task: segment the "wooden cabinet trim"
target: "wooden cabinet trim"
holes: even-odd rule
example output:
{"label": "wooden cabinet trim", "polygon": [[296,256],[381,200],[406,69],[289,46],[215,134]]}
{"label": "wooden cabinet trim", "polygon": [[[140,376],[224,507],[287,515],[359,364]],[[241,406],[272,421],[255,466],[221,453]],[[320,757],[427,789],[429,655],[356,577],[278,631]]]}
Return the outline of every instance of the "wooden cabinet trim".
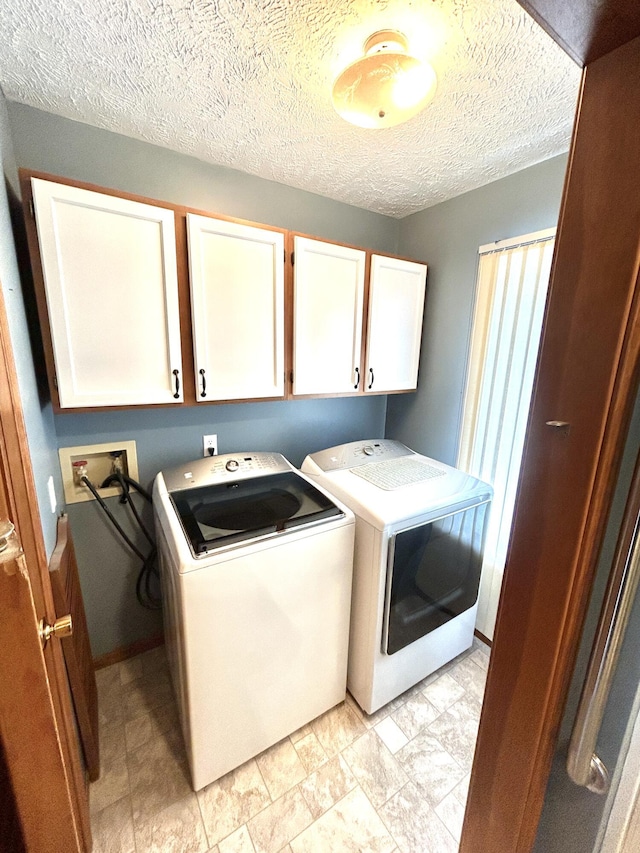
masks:
{"label": "wooden cabinet trim", "polygon": [[366,368],[368,359],[369,341],[369,322],[371,310],[370,300],[371,298],[371,265],[372,253],[367,251],[365,259],[365,283],[363,299],[363,311],[361,331],[361,348],[360,377],[358,394],[372,396],[373,390],[367,392],[366,387],[368,378],[366,374]]}
{"label": "wooden cabinet trim", "polygon": [[291,236],[293,245],[294,238],[298,237],[303,239],[346,248],[367,253],[373,250],[361,245],[352,244],[330,239],[326,239],[317,235],[313,235],[293,230],[288,232]]}
{"label": "wooden cabinet trim", "polygon": [[293,284],[294,272],[294,265],[292,261],[294,248],[294,235],[289,230],[285,235],[285,387],[285,400],[295,399],[293,393],[293,337],[294,315],[293,305],[294,301],[294,288]]}
{"label": "wooden cabinet trim", "polygon": [[177,216],[186,218],[187,214],[204,217],[204,218],[226,222],[276,233],[280,233],[285,236],[290,233],[287,229],[256,222],[200,209],[182,205],[176,205],[174,209]]}
{"label": "wooden cabinet trim", "polygon": [[41,177],[48,179],[39,173],[31,173],[21,169],[19,173],[27,239],[31,263],[37,309],[43,343],[46,370],[53,408],[56,413],[62,412],[57,389],[57,380],[53,348],[53,344],[47,304],[42,261],[36,226],[32,188],[31,177]]}
{"label": "wooden cabinet trim", "polygon": [[177,406],[195,406],[197,392],[194,365],[194,352],[193,333],[191,317],[191,297],[190,292],[186,216],[180,215],[176,211],[175,220],[178,287],[180,332],[181,340],[182,371],[183,385],[183,402]]}
{"label": "wooden cabinet trim", "polygon": [[[166,201],[131,193],[114,188],[106,187],[44,172],[36,171],[20,167],[19,172],[20,183],[22,188],[26,184],[31,186],[31,177],[54,183],[78,188],[108,196],[145,204],[177,212],[179,206]],[[23,205],[25,199],[23,194]]]}

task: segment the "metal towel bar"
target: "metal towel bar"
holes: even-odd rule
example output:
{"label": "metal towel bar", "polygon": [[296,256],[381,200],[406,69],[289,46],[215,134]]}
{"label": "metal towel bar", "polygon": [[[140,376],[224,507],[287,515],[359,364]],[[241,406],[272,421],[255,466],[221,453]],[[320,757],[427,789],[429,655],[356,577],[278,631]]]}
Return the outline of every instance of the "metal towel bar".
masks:
{"label": "metal towel bar", "polygon": [[609,772],[595,751],[600,728],[621,646],[640,577],[640,456],[636,465],[625,510],[604,602],[569,746],[567,765],[568,774],[574,782],[596,793],[605,794],[609,786]]}

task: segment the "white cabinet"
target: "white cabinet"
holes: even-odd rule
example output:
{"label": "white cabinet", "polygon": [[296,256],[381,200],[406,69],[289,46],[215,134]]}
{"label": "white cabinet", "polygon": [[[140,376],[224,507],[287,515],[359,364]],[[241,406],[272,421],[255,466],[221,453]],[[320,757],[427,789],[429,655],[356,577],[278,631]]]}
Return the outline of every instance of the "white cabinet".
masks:
{"label": "white cabinet", "polygon": [[294,291],[293,394],[386,393],[416,389],[421,340],[427,266],[423,264],[375,254],[371,255],[367,307],[366,357],[364,375],[360,375],[362,360],[362,333],[365,298],[365,251],[296,236],[295,241]]}
{"label": "white cabinet", "polygon": [[187,214],[187,224],[196,384],[196,398],[199,402],[284,397],[284,233],[267,229],[199,215]]}
{"label": "white cabinet", "polygon": [[[299,235],[291,235],[295,265],[286,268],[285,247],[289,231],[188,212],[183,208],[71,185],[22,172],[24,203],[32,196],[35,225],[27,219],[52,397],[59,409],[125,407],[184,402],[180,315],[185,323],[190,293],[195,385],[191,387],[191,368],[186,398],[188,403],[274,399],[301,396],[335,396],[408,391],[416,388],[427,266]],[[185,230],[188,266],[183,251]]]}
{"label": "white cabinet", "polygon": [[354,393],[360,384],[362,329],[366,252],[357,249],[296,236],[294,240],[294,318],[293,341],[293,395]]}
{"label": "white cabinet", "polygon": [[364,388],[367,393],[375,393],[411,390],[416,388],[421,341],[427,267],[423,264],[373,254],[371,258],[365,377]]}
{"label": "white cabinet", "polygon": [[181,402],[183,398],[174,212],[168,209],[32,177],[32,188],[60,408],[144,405]]}

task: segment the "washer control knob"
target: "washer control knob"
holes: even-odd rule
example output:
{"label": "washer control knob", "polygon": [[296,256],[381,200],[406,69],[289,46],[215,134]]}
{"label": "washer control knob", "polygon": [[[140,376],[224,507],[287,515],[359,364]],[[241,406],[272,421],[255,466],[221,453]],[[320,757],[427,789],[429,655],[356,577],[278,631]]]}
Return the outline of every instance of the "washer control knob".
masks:
{"label": "washer control knob", "polygon": [[363,451],[365,455],[370,456],[374,455],[374,451],[375,452],[373,447],[369,445],[365,446],[364,445]]}
{"label": "washer control knob", "polygon": [[231,471],[229,472],[236,471],[239,467],[239,463],[236,459],[232,459],[228,461],[227,462],[225,466],[227,471]]}

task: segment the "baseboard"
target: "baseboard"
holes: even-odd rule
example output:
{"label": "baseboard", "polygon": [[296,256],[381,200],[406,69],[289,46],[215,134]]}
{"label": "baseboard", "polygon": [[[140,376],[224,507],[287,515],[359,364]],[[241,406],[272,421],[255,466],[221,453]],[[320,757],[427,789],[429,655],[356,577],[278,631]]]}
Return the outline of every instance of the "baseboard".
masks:
{"label": "baseboard", "polygon": [[492,646],[492,641],[490,640],[484,635],[476,629],[475,631],[474,629],[474,635],[489,647],[491,648]]}
{"label": "baseboard", "polygon": [[[95,670],[101,669],[130,658],[156,647],[161,646],[164,642],[164,636],[162,634],[149,638],[139,640],[129,645],[119,647],[106,654],[94,658],[93,663]],[[476,629],[473,634],[489,647],[492,648],[492,641]]]}
{"label": "baseboard", "polygon": [[93,662],[94,670],[102,669],[111,665],[130,658],[156,647],[161,646],[164,642],[164,636],[161,634],[152,637],[139,640],[129,645],[119,647],[108,653],[94,658]]}

